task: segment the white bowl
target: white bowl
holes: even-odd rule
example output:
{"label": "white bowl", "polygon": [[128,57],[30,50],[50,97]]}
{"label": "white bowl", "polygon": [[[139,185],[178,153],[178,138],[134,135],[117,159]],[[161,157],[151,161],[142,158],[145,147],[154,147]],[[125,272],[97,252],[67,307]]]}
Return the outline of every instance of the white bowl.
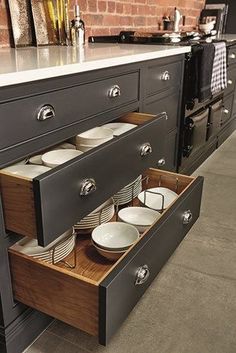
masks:
{"label": "white bowl", "polygon": [[76,144],[94,145],[97,145],[105,142],[113,138],[113,131],[110,129],[102,127],[96,127],[94,128],[84,132],[83,133],[76,136]]}
{"label": "white bowl", "polygon": [[[138,196],[138,199],[146,206],[155,210],[159,210],[166,209],[178,196],[178,194],[167,188],[163,187],[157,187],[155,188],[151,188],[141,192]],[[164,199],[164,204],[163,202]]]}
{"label": "white bowl", "polygon": [[62,164],[84,153],[78,150],[68,149],[60,149],[58,150],[53,150],[46,153],[41,156],[43,164],[47,166],[52,168]]}
{"label": "white bowl", "polygon": [[121,221],[135,226],[140,233],[144,232],[147,229],[162,215],[160,213],[151,209],[143,207],[128,207],[122,209],[118,212],[118,216]]}
{"label": "white bowl", "polygon": [[45,166],[39,165],[14,165],[3,169],[6,171],[12,174],[30,178],[33,178],[50,170],[51,168]]}
{"label": "white bowl", "polygon": [[111,222],[109,223],[103,224],[94,229],[91,236],[93,241],[100,247],[106,250],[124,250],[128,248],[135,242],[136,242],[139,237],[139,233],[135,227],[129,224],[124,223],[120,222]]}
{"label": "white bowl", "polygon": [[111,261],[115,261],[119,259],[127,250],[128,249],[119,251],[106,250],[102,248],[100,248],[97,244],[92,241],[93,246],[95,247],[99,254]]}
{"label": "white bowl", "polygon": [[206,33],[210,33],[210,32],[214,27],[215,21],[211,21],[211,22],[204,24],[199,24],[199,29],[204,32]]}

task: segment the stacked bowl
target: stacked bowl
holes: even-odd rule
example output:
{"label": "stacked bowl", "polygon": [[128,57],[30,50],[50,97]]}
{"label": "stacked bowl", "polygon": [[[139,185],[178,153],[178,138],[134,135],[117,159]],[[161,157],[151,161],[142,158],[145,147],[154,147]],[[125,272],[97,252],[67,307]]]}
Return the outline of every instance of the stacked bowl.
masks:
{"label": "stacked bowl", "polygon": [[14,246],[14,250],[18,251],[29,256],[39,259],[48,263],[56,263],[62,260],[72,252],[75,246],[76,236],[72,231],[72,228],[64,233],[58,238],[47,246],[43,247],[39,246],[36,239],[30,239],[26,237],[17,242]]}
{"label": "stacked bowl", "polygon": [[85,217],[79,222],[74,226],[77,230],[89,231],[90,230],[95,228],[101,224],[106,223],[112,218],[115,212],[114,204],[114,200],[111,198],[105,202],[92,212]]}
{"label": "stacked bowl", "polygon": [[131,246],[137,241],[139,237],[139,233],[137,229],[132,225],[120,222],[111,222],[109,223],[103,224],[94,229],[92,233],[92,243],[100,255],[112,261],[116,260],[124,254],[128,249]]}
{"label": "stacked bowl", "polygon": [[44,165],[48,167],[53,168],[66,162],[82,154],[83,152],[78,150],[70,149],[57,149],[59,150],[54,150],[44,153],[41,158]]}
{"label": "stacked bowl", "polygon": [[111,129],[103,127],[96,127],[94,128],[84,132],[83,133],[76,136],[76,148],[81,151],[85,152],[112,139],[113,137],[113,132]]}

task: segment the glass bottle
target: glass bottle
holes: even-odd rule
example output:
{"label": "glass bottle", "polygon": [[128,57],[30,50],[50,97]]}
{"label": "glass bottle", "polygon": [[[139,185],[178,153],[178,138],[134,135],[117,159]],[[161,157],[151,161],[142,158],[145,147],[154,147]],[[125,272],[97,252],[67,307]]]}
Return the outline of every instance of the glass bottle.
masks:
{"label": "glass bottle", "polygon": [[85,43],[85,26],[83,21],[80,17],[80,12],[79,5],[75,5],[75,18],[72,20],[71,25],[72,23],[71,32],[71,42],[73,46],[83,46]]}

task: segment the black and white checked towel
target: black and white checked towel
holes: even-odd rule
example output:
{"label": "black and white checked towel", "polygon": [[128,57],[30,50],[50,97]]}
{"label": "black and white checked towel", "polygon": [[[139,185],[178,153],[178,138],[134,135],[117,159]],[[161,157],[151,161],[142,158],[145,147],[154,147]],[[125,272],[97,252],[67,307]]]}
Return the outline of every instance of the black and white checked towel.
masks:
{"label": "black and white checked towel", "polygon": [[213,43],[213,44],[215,48],[215,53],[214,57],[212,73],[211,86],[211,91],[212,95],[219,93],[219,92],[227,87],[227,73],[226,52],[226,43],[224,42],[219,42],[217,43]]}

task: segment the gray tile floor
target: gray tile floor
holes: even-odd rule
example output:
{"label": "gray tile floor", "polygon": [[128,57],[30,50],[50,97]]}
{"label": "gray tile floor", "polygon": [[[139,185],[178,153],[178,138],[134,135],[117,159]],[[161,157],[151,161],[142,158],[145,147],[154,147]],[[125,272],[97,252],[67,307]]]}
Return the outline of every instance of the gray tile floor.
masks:
{"label": "gray tile floor", "polygon": [[84,353],[88,352],[101,353],[236,353],[236,187],[236,132],[193,174],[205,176],[205,182],[201,217],[148,290],[107,347],[99,346],[96,339],[59,321],[55,321],[34,343],[26,352],[31,353]]}

